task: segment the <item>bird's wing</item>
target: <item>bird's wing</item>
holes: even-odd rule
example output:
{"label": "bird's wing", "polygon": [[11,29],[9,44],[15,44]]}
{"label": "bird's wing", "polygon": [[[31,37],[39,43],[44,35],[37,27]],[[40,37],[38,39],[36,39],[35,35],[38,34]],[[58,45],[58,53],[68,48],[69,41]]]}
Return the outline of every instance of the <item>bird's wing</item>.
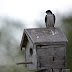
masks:
{"label": "bird's wing", "polygon": [[54,14],[53,13],[54,18],[54,22],[55,24],[55,19],[56,19]]}
{"label": "bird's wing", "polygon": [[47,14],[45,17],[45,22],[47,22]]}

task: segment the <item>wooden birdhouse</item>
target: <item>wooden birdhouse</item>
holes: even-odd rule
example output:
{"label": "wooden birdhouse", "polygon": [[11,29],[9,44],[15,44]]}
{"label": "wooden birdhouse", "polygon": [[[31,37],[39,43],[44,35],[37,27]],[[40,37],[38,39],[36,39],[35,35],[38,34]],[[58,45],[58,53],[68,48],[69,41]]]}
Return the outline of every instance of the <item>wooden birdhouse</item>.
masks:
{"label": "wooden birdhouse", "polygon": [[[63,33],[60,28],[57,27],[53,30],[50,28],[37,28],[29,29],[25,29],[22,37],[21,46],[21,50],[24,46],[25,50],[25,58],[26,62],[32,62],[32,64],[27,64],[27,68],[30,70],[34,70],[45,69],[53,69],[62,68],[66,68],[66,49],[67,39]],[[54,31],[55,34],[53,34],[53,31]]]}

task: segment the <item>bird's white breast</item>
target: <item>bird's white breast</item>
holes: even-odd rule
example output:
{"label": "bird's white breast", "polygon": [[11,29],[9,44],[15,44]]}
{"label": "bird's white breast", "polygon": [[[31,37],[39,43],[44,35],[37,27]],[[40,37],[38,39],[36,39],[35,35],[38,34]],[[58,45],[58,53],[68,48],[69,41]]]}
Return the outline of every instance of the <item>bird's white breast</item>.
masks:
{"label": "bird's white breast", "polygon": [[47,26],[53,26],[54,24],[54,18],[52,14],[48,14],[47,17]]}

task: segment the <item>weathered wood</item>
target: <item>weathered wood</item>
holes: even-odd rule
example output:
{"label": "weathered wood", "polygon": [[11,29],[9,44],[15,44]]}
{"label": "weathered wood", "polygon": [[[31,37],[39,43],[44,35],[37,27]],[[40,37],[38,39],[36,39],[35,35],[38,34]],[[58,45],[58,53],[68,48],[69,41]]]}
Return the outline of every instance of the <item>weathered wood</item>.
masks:
{"label": "weathered wood", "polygon": [[67,40],[65,36],[61,30],[60,28],[56,27],[55,30],[56,34],[54,35],[52,35],[51,30],[52,29],[42,28],[35,28],[29,29],[25,29],[24,32],[25,33],[29,36],[33,43],[37,43],[46,42],[67,42]]}
{"label": "weathered wood", "polygon": [[45,70],[40,70],[35,72],[70,72],[70,69],[61,69],[63,70],[57,69],[43,69]]}
{"label": "weathered wood", "polygon": [[[36,53],[36,49],[35,49],[33,44],[29,38],[27,39],[29,40],[25,49],[25,53],[26,59],[25,57],[27,63],[28,62],[32,62],[32,64],[28,64],[26,65],[28,70],[38,69],[37,68],[37,64]],[[33,52],[31,55],[30,50],[34,51]]]}
{"label": "weathered wood", "polygon": [[52,69],[46,69],[37,71],[35,72],[52,72]]}
{"label": "weathered wood", "polygon": [[26,64],[34,64],[31,62],[19,62],[21,63],[16,63],[17,65]]}
{"label": "weathered wood", "polygon": [[[65,59],[65,47],[61,47],[55,48],[54,46],[50,47],[52,46],[40,46],[38,47],[37,45],[37,53],[38,65],[40,68],[45,67],[46,68],[47,66],[48,70],[50,68],[65,68],[66,67],[65,62],[66,64]],[[54,47],[54,48],[53,49],[53,47]]]}
{"label": "weathered wood", "polygon": [[53,69],[53,71],[51,72],[59,72],[59,69]]}
{"label": "weathered wood", "polygon": [[70,69],[62,69],[62,72],[70,72]]}
{"label": "weathered wood", "polygon": [[[47,69],[49,70],[46,70],[46,72],[50,72],[49,71],[51,72],[52,69],[52,72],[53,70],[53,69],[62,68],[66,68],[66,46],[67,40],[65,36],[61,30],[61,29],[56,27],[55,30],[55,35],[53,35],[51,31],[53,29],[41,28],[27,29],[24,30],[22,41],[21,48],[25,46],[25,56],[26,62],[31,62],[34,64],[28,64],[26,65],[29,70],[35,70]],[[54,71],[58,72],[57,71],[59,70],[55,70]],[[51,70],[50,70],[49,69],[51,69]]]}

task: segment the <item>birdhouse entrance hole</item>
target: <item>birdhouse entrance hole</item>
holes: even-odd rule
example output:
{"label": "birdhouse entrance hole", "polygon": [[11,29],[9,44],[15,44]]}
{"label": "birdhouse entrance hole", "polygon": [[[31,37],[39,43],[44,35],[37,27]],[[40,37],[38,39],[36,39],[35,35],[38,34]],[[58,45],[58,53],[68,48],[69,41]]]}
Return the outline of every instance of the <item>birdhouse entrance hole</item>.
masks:
{"label": "birdhouse entrance hole", "polygon": [[33,53],[33,49],[31,48],[30,48],[30,53],[31,57]]}

